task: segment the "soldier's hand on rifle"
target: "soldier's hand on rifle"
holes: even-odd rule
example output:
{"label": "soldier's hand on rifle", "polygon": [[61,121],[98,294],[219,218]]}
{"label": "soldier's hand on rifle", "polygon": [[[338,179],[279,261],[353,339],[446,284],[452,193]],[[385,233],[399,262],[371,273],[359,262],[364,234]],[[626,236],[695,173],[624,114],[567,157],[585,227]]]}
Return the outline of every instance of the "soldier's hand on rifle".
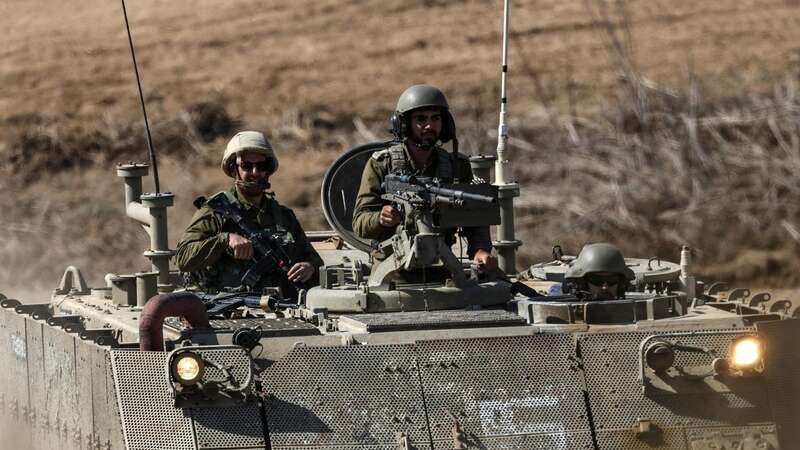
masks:
{"label": "soldier's hand on rifle", "polygon": [[235,233],[230,233],[229,235],[228,244],[233,253],[235,259],[249,260],[253,258],[254,254],[253,247],[251,241]]}
{"label": "soldier's hand on rifle", "polygon": [[483,249],[478,249],[473,257],[473,261],[478,267],[480,269],[487,272],[494,272],[498,266],[496,257],[489,252]]}
{"label": "soldier's hand on rifle", "polygon": [[314,273],[314,268],[310,263],[306,262],[300,262],[293,265],[288,271],[287,276],[291,282],[295,282],[299,281],[304,282],[308,281]]}
{"label": "soldier's hand on rifle", "polygon": [[401,216],[399,211],[390,205],[384,205],[380,211],[379,216],[379,225],[386,227],[393,227],[399,224],[401,219]]}

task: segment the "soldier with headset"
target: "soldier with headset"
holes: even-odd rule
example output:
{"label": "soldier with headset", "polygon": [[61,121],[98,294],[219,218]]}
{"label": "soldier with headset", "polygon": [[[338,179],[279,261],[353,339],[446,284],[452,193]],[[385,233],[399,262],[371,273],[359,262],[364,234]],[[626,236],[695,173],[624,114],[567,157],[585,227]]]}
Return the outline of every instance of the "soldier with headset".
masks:
{"label": "soldier with headset", "polygon": [[[353,230],[359,237],[382,241],[392,236],[402,224],[401,214],[389,203],[381,199],[382,190],[381,184],[388,173],[402,173],[428,177],[435,177],[446,182],[469,182],[474,178],[467,158],[458,154],[455,123],[445,96],[439,89],[429,85],[414,85],[405,90],[398,99],[397,106],[390,120],[391,129],[396,142],[389,148],[375,152],[370,159],[364,169],[354,209]],[[488,227],[465,227],[462,231],[468,242],[467,255],[480,267],[492,272],[497,266],[496,257],[492,255],[492,245]],[[445,241],[449,246],[455,242],[455,229],[445,230]],[[454,151],[449,153],[440,145],[453,140]]]}
{"label": "soldier with headset", "polygon": [[292,263],[277,270],[257,274],[250,288],[258,292],[261,288],[304,283],[315,284],[318,279],[318,269],[324,263],[308,241],[302,228],[291,209],[281,205],[266,192],[269,187],[269,178],[278,170],[278,161],[270,144],[261,132],[243,131],[235,135],[228,143],[222,159],[221,166],[224,173],[235,180],[233,189],[218,193],[210,199],[198,203],[199,208],[177,245],[175,260],[180,270],[191,274],[194,281],[208,292],[240,287],[244,276],[253,265],[255,254],[253,242],[244,236],[240,224],[213,207],[216,197],[239,212],[246,226],[268,235],[272,242],[276,242],[283,254]]}

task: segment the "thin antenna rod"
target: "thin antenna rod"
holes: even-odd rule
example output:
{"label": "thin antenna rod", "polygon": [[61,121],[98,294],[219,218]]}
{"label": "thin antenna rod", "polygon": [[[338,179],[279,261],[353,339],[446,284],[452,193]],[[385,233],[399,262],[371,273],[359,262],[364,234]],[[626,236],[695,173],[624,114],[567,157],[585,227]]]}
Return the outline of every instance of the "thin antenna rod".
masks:
{"label": "thin antenna rod", "polygon": [[506,183],[504,171],[504,165],[508,163],[505,157],[505,151],[508,138],[508,128],[506,122],[507,107],[506,84],[508,69],[508,48],[509,26],[509,0],[504,0],[503,39],[503,51],[501,71],[501,95],[500,114],[498,130],[497,159],[495,163],[495,181],[498,185]]}
{"label": "thin antenna rod", "polygon": [[156,156],[153,145],[145,103],[144,97],[136,59],[134,46],[126,9],[125,0],[121,0],[122,7],[126,29],[130,47],[133,64],[135,73],[142,112],[144,117],[144,121],[147,139],[150,160],[153,170],[153,174],[155,186],[155,193],[160,194],[160,189],[157,165]]}

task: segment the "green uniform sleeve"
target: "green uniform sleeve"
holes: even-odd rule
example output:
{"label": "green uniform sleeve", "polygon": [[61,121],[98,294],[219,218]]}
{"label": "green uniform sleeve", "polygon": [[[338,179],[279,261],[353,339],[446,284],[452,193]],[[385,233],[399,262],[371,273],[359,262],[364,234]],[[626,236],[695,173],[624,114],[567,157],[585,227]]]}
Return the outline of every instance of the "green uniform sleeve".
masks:
{"label": "green uniform sleeve", "polygon": [[382,190],[381,185],[388,170],[388,158],[380,159],[370,158],[363,171],[361,182],[355,204],[352,224],[354,233],[363,238],[381,241],[390,238],[396,230],[392,227],[385,227],[379,224],[378,218],[381,208],[387,203],[381,199]]}
{"label": "green uniform sleeve", "polygon": [[229,233],[222,231],[223,220],[209,208],[205,206],[196,212],[191,221],[177,245],[175,261],[179,269],[184,272],[194,272],[212,265],[227,251]]}
{"label": "green uniform sleeve", "polygon": [[315,271],[313,277],[308,281],[308,285],[315,286],[319,284],[319,269],[324,263],[317,251],[313,247],[307,237],[301,225],[294,214],[290,209],[286,208],[285,211],[289,214],[291,223],[290,230],[295,239],[295,243],[300,259],[295,262],[309,262],[314,267]]}

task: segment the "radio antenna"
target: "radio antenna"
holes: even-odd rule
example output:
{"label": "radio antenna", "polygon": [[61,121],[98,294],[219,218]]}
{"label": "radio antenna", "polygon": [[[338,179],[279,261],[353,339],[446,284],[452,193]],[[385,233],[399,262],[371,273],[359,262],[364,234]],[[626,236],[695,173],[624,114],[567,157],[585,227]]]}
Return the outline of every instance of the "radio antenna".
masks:
{"label": "radio antenna", "polygon": [[504,169],[508,161],[505,156],[506,147],[508,139],[508,127],[506,123],[507,105],[506,83],[508,70],[509,11],[509,0],[504,0],[503,35],[501,77],[501,91],[500,114],[498,132],[497,157],[495,163],[495,184],[498,189],[501,222],[497,230],[497,240],[493,243],[497,250],[499,268],[508,274],[516,274],[516,249],[523,243],[515,238],[514,221],[514,210],[513,199],[521,194],[517,183],[507,181]]}
{"label": "radio antenna", "polygon": [[509,162],[505,159],[505,153],[508,136],[508,128],[506,123],[507,107],[506,83],[508,70],[508,48],[509,26],[509,0],[504,0],[503,34],[502,53],[500,113],[498,130],[497,159],[495,163],[495,180],[497,184],[505,184],[504,166]]}
{"label": "radio antenna", "polygon": [[156,156],[153,145],[145,103],[136,57],[135,50],[126,9],[125,0],[121,0],[123,15],[129,43],[136,80],[137,84],[141,107],[143,115],[150,160],[153,170],[153,174],[155,186],[155,193],[159,195],[160,189]]}

